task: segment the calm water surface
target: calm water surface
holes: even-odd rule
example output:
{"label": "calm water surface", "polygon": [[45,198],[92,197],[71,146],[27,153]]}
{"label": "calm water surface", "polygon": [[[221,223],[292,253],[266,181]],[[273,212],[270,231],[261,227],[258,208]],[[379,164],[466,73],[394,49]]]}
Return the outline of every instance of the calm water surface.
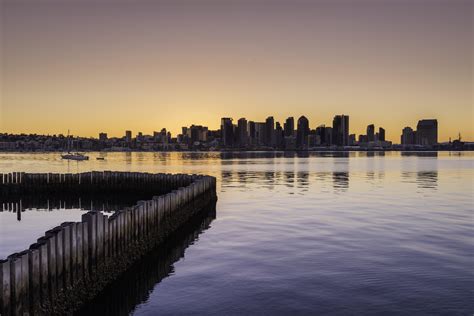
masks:
{"label": "calm water surface", "polygon": [[[101,310],[101,303],[129,299],[116,314],[150,315],[159,314],[401,314],[447,314],[472,315],[474,311],[474,244],[473,211],[474,153],[436,153],[311,153],[307,154],[277,153],[92,153],[90,162],[70,162],[59,160],[59,154],[0,154],[0,172],[22,171],[41,172],[81,172],[95,170],[201,173],[216,176],[218,180],[218,201],[215,216],[206,217],[176,238],[175,242],[167,246],[168,255],[152,255],[115,284],[115,291],[106,291],[99,302],[92,303],[88,311]],[[32,241],[16,236],[34,226],[41,232],[83,212],[83,210],[24,211],[20,222],[14,212],[0,212],[0,244],[2,249],[26,248]],[[120,295],[130,289],[130,284],[140,284],[134,297]],[[95,160],[96,155],[105,157],[104,161]]]}

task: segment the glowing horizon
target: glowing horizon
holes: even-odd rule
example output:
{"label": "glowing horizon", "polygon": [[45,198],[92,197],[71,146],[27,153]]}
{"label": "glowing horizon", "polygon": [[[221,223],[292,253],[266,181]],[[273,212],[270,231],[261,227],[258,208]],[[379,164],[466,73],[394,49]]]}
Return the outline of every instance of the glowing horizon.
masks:
{"label": "glowing horizon", "polygon": [[313,129],[322,124],[331,127],[334,114],[350,115],[350,133],[364,134],[367,124],[385,128],[387,139],[398,143],[402,129],[407,125],[415,129],[418,119],[438,119],[440,142],[462,135],[464,140],[474,140],[472,60],[473,46],[472,15],[473,3],[469,1],[416,0],[411,2],[360,0],[294,2],[274,0],[217,2],[211,1],[159,1],[155,3],[144,1],[56,1],[6,0],[1,5],[1,105],[0,132],[50,134],[66,134],[69,128],[74,135],[97,137],[100,131],[119,138],[127,130],[149,134],[165,128],[175,135],[181,132],[181,127],[196,124],[218,130],[221,117],[262,121],[269,115],[282,124],[288,116],[307,116]]}

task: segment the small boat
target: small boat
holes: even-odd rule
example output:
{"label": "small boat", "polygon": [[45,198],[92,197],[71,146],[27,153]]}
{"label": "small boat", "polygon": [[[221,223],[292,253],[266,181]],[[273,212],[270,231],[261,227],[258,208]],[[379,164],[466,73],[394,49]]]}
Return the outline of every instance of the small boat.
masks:
{"label": "small boat", "polygon": [[72,160],[81,161],[85,160],[89,160],[89,157],[83,154],[79,153],[69,153],[61,155],[62,159]]}
{"label": "small boat", "polygon": [[97,160],[105,160],[105,158],[103,157],[96,157]]}
{"label": "small boat", "polygon": [[83,154],[77,152],[75,153],[71,153],[72,142],[71,137],[69,134],[69,129],[68,132],[68,151],[66,154],[62,154],[61,157],[63,159],[69,160],[73,160],[80,161],[89,160],[89,157]]}

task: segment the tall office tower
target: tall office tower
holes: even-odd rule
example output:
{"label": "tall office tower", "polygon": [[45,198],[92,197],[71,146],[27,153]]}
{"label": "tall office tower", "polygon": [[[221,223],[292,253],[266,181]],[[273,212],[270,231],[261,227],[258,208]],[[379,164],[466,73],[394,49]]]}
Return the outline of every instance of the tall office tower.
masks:
{"label": "tall office tower", "polygon": [[327,144],[326,141],[326,129],[325,125],[321,125],[316,128],[316,135],[319,136],[321,146],[322,145]]}
{"label": "tall office tower", "polygon": [[248,144],[248,127],[247,120],[244,118],[240,118],[238,121],[237,129],[238,131],[237,140],[238,138],[238,144],[241,146],[247,146]]}
{"label": "tall office tower", "polygon": [[412,145],[416,143],[416,139],[415,134],[416,134],[411,127],[405,127],[402,131],[401,140],[401,144],[404,145]]}
{"label": "tall office tower", "polygon": [[304,116],[302,116],[298,119],[297,124],[297,137],[296,141],[297,148],[303,148],[307,147],[307,138],[309,134],[309,123],[308,119]]}
{"label": "tall office tower", "polygon": [[127,142],[131,142],[132,138],[132,131],[128,130],[125,133],[125,141]]}
{"label": "tall office tower", "polygon": [[285,124],[284,122],[284,136],[286,137],[293,136],[294,134],[294,119],[293,117],[289,117],[286,120]]}
{"label": "tall office tower", "polygon": [[347,146],[348,144],[349,128],[349,116],[343,115],[336,115],[333,120],[333,142],[335,145],[342,146]]}
{"label": "tall office tower", "polygon": [[255,125],[255,134],[256,144],[260,146],[261,146],[265,145],[266,137],[265,138],[266,132],[265,133],[266,127],[266,123],[260,122],[256,122]]}
{"label": "tall office tower", "polygon": [[434,145],[438,143],[438,123],[436,119],[426,119],[418,121],[416,135],[416,143],[419,145],[429,146]]}
{"label": "tall office tower", "polygon": [[230,147],[233,146],[234,134],[233,128],[232,118],[222,118],[221,121],[221,139],[222,145],[226,147]]}
{"label": "tall office tower", "polygon": [[284,133],[282,128],[279,122],[276,122],[275,131],[275,145],[278,149],[279,148],[283,147],[284,139]]}
{"label": "tall office tower", "polygon": [[385,141],[385,129],[381,127],[379,127],[379,129],[378,136],[379,134],[378,140],[381,141]]}
{"label": "tall office tower", "polygon": [[325,143],[328,147],[329,146],[333,145],[333,136],[332,127],[325,127]]}
{"label": "tall office tower", "polygon": [[274,127],[274,118],[271,116],[267,118],[265,124],[266,124],[265,131],[265,145],[269,146],[273,146],[275,142]]}
{"label": "tall office tower", "polygon": [[366,131],[367,137],[369,142],[371,142],[375,141],[375,135],[374,137],[375,129],[374,124],[370,124],[369,126],[368,124]]}
{"label": "tall office tower", "polygon": [[255,122],[253,121],[249,121],[248,123],[249,139],[249,143],[253,145],[257,144],[256,143],[255,128]]}

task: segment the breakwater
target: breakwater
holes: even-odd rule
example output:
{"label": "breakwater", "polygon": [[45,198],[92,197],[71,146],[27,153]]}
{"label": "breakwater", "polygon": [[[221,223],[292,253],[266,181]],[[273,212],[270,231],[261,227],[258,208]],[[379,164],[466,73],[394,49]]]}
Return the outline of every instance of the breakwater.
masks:
{"label": "breakwater", "polygon": [[134,173],[128,172],[89,172],[78,174],[40,174],[14,173],[1,175],[0,195],[3,205],[17,202],[20,197],[31,196],[42,196],[46,198],[63,194],[70,196],[75,195],[125,194],[133,191],[151,195],[149,199],[138,201],[135,205],[117,210],[110,216],[91,211],[84,214],[80,222],[66,222],[48,231],[26,250],[21,252],[12,254],[6,259],[0,261],[0,315],[32,315],[72,313],[91,300],[142,256],[162,242],[194,215],[216,201],[216,180],[212,177],[199,175]]}

